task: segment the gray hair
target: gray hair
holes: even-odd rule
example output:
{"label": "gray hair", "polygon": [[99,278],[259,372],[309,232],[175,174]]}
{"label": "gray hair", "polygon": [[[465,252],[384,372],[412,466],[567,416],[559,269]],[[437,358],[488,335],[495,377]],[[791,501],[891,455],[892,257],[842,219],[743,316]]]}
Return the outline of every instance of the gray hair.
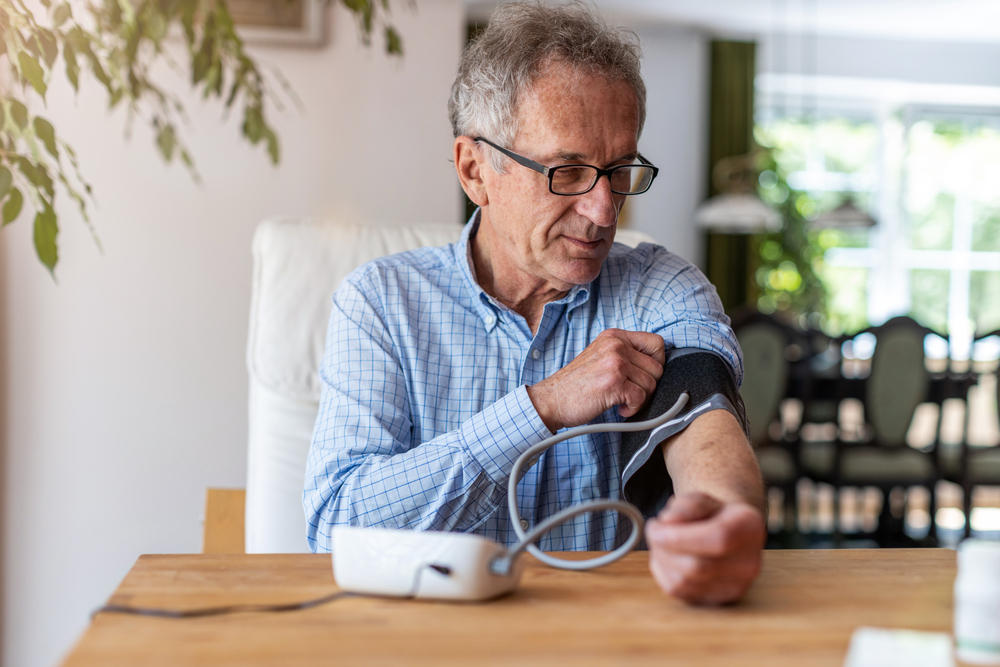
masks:
{"label": "gray hair", "polygon": [[[638,135],[642,130],[645,119],[646,88],[640,74],[641,49],[638,36],[631,30],[610,25],[593,10],[580,2],[551,6],[535,1],[504,4],[495,10],[487,27],[463,53],[448,105],[454,136],[483,136],[505,147],[511,147],[519,128],[519,99],[552,64],[564,64],[579,73],[597,75],[612,81],[625,80],[635,91],[638,114]],[[495,171],[504,172],[506,157],[490,148],[490,161]]]}

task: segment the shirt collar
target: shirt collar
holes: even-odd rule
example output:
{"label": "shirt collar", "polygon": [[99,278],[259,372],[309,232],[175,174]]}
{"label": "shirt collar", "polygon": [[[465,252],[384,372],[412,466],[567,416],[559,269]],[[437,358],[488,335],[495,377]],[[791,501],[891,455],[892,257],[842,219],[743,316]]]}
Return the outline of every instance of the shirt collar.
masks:
{"label": "shirt collar", "polygon": [[[477,208],[465,226],[461,236],[455,247],[455,258],[463,277],[472,293],[476,295],[477,311],[490,331],[497,323],[496,310],[509,310],[485,292],[478,283],[472,258],[472,252],[471,241],[479,230],[481,208]],[[590,284],[585,285],[574,285],[564,297],[551,303],[560,304],[567,304],[570,310],[589,300],[590,290]]]}

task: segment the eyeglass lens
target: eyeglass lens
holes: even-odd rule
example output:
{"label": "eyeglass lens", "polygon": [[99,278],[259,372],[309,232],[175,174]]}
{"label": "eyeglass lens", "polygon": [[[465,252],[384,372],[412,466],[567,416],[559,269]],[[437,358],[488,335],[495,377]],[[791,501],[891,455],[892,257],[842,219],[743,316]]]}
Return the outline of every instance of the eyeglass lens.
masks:
{"label": "eyeglass lens", "polygon": [[[599,175],[595,167],[570,165],[553,168],[551,175],[552,190],[558,194],[580,194],[592,189]],[[615,168],[609,176],[612,191],[619,194],[638,194],[649,188],[653,177],[654,169],[644,165],[623,165]]]}

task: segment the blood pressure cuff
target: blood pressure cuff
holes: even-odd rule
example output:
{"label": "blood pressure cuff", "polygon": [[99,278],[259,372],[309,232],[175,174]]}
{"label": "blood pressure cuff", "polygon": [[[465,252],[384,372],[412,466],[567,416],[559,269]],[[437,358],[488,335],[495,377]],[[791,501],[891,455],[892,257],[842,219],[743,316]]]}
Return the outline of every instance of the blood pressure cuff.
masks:
{"label": "blood pressure cuff", "polygon": [[622,434],[621,459],[623,498],[639,508],[645,517],[655,516],[664,506],[673,491],[673,485],[666,468],[660,445],[667,439],[683,430],[699,416],[712,410],[723,409],[733,414],[749,438],[749,426],[731,367],[716,353],[694,348],[676,348],[669,351],[663,373],[651,398],[638,413],[626,420],[630,422],[641,421],[657,417],[671,408],[683,392],[689,393],[689,400],[678,416],[656,429]]}

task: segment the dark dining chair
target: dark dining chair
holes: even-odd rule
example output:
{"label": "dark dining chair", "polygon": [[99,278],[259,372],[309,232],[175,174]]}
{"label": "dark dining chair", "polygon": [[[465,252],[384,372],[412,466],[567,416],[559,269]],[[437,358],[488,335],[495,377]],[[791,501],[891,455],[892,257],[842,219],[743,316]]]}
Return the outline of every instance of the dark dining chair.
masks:
{"label": "dark dining chair", "polygon": [[790,361],[799,359],[804,342],[799,331],[774,317],[755,311],[744,311],[733,314],[733,328],[742,349],[744,362],[744,377],[741,392],[750,426],[751,441],[767,488],[780,488],[784,496],[783,524],[787,527],[795,525],[795,488],[800,475],[796,440],[786,433],[781,423],[780,414],[781,403],[787,395]]}
{"label": "dark dining chair", "polygon": [[927,401],[931,379],[925,365],[924,340],[933,331],[906,317],[896,317],[879,326],[871,327],[859,333],[869,333],[875,336],[875,347],[871,362],[871,372],[864,383],[863,404],[865,424],[860,439],[852,440],[838,437],[835,458],[833,480],[835,487],[875,487],[882,491],[884,500],[877,529],[872,537],[883,546],[913,546],[913,541],[903,532],[905,517],[893,514],[889,498],[893,489],[920,486],[928,488],[930,497],[929,515],[931,519],[926,544],[936,544],[935,511],[935,486],[941,475],[937,460],[940,429],[940,411],[934,428],[935,440],[927,449],[917,449],[907,444],[907,434],[918,406]]}
{"label": "dark dining chair", "polygon": [[[963,501],[965,520],[965,535],[969,536],[971,531],[972,495],[976,486],[1000,486],[1000,441],[986,446],[970,447],[967,439],[970,413],[967,402],[965,437],[962,438],[960,461],[958,465],[959,473],[956,480],[963,487]],[[993,414],[1000,414],[1000,364],[992,373],[996,391],[991,396]],[[977,342],[992,336],[1000,336],[1000,329],[976,337]]]}

